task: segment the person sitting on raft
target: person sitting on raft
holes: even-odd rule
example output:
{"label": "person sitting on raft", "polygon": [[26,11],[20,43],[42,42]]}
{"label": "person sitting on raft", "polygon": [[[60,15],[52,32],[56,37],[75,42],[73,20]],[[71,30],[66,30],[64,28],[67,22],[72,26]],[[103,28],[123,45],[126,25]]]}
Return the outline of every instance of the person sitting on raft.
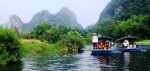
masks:
{"label": "person sitting on raft", "polygon": [[106,42],[105,46],[107,50],[108,49],[110,48],[109,42]]}
{"label": "person sitting on raft", "polygon": [[128,40],[124,40],[123,45],[125,48],[129,47],[129,41]]}
{"label": "person sitting on raft", "polygon": [[104,49],[105,46],[103,42],[102,41],[99,45],[100,50],[101,49]]}

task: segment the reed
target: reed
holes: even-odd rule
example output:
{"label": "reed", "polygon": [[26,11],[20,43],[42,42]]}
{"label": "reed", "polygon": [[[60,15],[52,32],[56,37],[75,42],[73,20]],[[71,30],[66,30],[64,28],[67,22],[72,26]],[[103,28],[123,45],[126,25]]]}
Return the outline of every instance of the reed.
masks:
{"label": "reed", "polygon": [[34,44],[45,43],[40,41],[41,40],[33,39],[21,39],[19,40],[23,43]]}
{"label": "reed", "polygon": [[32,39],[22,39],[20,40],[22,43],[23,49],[22,50],[22,54],[25,55],[32,53],[40,53],[45,51],[52,52],[59,52],[59,48],[60,49],[58,44],[49,44],[45,42],[41,42],[40,40]]}

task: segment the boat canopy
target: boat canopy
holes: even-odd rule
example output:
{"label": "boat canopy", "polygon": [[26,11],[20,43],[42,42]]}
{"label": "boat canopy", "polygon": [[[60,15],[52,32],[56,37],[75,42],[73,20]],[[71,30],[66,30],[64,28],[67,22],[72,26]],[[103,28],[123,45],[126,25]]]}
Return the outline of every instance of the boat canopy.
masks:
{"label": "boat canopy", "polygon": [[130,35],[127,36],[116,40],[116,42],[123,42],[124,40],[133,41],[137,41],[139,39],[136,37],[134,37]]}
{"label": "boat canopy", "polygon": [[112,41],[114,39],[111,37],[98,35],[98,40],[107,40]]}

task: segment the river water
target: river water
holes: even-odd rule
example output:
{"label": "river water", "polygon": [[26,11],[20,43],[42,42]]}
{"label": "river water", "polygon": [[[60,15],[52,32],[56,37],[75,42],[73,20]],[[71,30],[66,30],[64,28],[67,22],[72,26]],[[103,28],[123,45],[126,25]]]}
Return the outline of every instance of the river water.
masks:
{"label": "river water", "polygon": [[108,56],[95,56],[91,55],[91,51],[85,51],[78,53],[60,54],[56,53],[50,54],[47,52],[42,53],[38,54],[31,54],[24,58],[22,58],[20,62],[12,64],[10,64],[6,66],[0,66],[0,71],[150,71],[150,46],[143,46],[141,47],[145,49],[141,52],[131,53],[127,52],[123,53],[115,53],[114,55]]}

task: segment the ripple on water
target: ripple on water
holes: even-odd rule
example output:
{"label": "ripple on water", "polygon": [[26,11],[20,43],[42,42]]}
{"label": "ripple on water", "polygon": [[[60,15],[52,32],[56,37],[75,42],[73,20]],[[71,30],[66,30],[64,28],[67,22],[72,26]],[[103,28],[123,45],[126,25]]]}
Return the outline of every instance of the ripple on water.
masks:
{"label": "ripple on water", "polygon": [[150,57],[149,55],[150,51],[149,49],[147,50],[146,48],[146,52],[130,54],[131,53],[117,53],[112,56],[95,56],[91,55],[91,51],[84,51],[83,53],[75,54],[66,54],[62,55],[58,54],[38,54],[28,55],[30,56],[22,59],[23,63],[22,70],[25,71],[43,71],[47,70],[54,71],[114,71],[112,70],[121,71],[128,71],[132,70],[134,71],[142,69],[144,70],[145,67],[145,71],[150,68]]}

